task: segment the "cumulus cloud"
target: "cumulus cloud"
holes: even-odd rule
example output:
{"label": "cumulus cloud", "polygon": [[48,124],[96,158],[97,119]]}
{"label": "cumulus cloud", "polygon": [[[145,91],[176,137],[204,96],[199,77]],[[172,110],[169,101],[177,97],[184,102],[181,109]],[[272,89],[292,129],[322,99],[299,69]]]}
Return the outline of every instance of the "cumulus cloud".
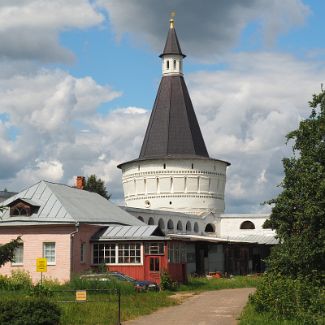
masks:
{"label": "cumulus cloud", "polygon": [[58,36],[59,32],[73,28],[85,28],[98,25],[103,21],[104,17],[92,5],[88,0],[71,0],[67,1],[63,0],[2,0],[0,4],[0,57],[4,57],[16,60],[38,60],[46,62],[68,62],[73,59],[73,55],[69,50],[62,47],[59,43]]}
{"label": "cumulus cloud", "polygon": [[239,53],[228,58],[229,69],[211,72],[200,72],[192,74],[187,78],[190,91],[210,156],[229,161],[233,164],[228,169],[228,178],[226,190],[226,205],[231,212],[258,211],[268,209],[258,204],[274,197],[279,190],[277,186],[283,177],[281,161],[283,157],[291,155],[291,147],[285,145],[285,135],[290,131],[297,128],[299,121],[309,115],[310,111],[308,104],[312,94],[319,90],[325,73],[324,65],[314,62],[299,60],[290,55],[275,53]]}
{"label": "cumulus cloud", "polygon": [[243,1],[239,0],[223,1],[208,0],[204,1],[188,0],[158,1],[154,3],[150,0],[126,0],[122,1],[116,0],[98,0],[97,4],[107,9],[111,23],[119,39],[124,33],[130,34],[135,42],[143,41],[147,42],[157,51],[161,51],[163,42],[166,36],[167,21],[171,11],[175,10],[178,14],[176,18],[176,28],[182,39],[182,48],[185,53],[190,53],[192,57],[204,60],[213,60],[234,46],[244,28],[253,22],[257,23],[267,45],[272,44],[279,33],[287,32],[290,28],[303,24],[310,11],[308,7],[300,0],[288,0],[284,1],[272,0],[251,0]]}

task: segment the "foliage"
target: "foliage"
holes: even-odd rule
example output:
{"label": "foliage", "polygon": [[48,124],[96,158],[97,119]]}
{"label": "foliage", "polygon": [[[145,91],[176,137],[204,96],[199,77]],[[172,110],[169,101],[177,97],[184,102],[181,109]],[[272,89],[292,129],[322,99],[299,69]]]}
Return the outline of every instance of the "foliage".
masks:
{"label": "foliage", "polygon": [[21,242],[21,238],[19,237],[15,238],[17,239],[12,240],[8,243],[4,244],[0,246],[0,267],[4,265],[6,263],[13,260],[14,256],[15,250],[20,244]]}
{"label": "foliage", "polygon": [[11,290],[30,290],[32,286],[32,281],[31,277],[29,273],[23,270],[13,270],[10,277],[6,276],[0,275],[0,289]]}
{"label": "foliage", "polygon": [[31,296],[42,297],[49,297],[53,296],[53,292],[50,287],[40,283],[35,284],[37,285],[31,287],[30,294]]}
{"label": "foliage", "polygon": [[172,280],[169,273],[166,271],[162,271],[160,275],[160,286],[162,290],[170,290],[172,291],[176,289],[177,287],[177,283]]}
{"label": "foliage", "polygon": [[283,190],[278,197],[268,202],[274,205],[269,221],[264,226],[275,229],[281,244],[274,251],[269,261],[269,271],[294,277],[311,275],[321,279],[325,269],[325,227],[325,92],[322,91],[319,95],[314,95],[313,100],[309,103],[312,109],[310,116],[305,120],[301,121],[297,130],[290,132],[287,136],[287,141],[293,141],[293,157],[283,159],[285,176],[281,184]]}
{"label": "foliage", "polygon": [[108,200],[110,199],[111,195],[107,192],[104,181],[99,178],[96,177],[96,175],[90,175],[87,179],[84,188],[84,190],[86,190],[90,192],[94,192],[97,193],[102,196]]}
{"label": "foliage", "polygon": [[260,313],[271,313],[275,319],[293,319],[299,321],[300,324],[320,324],[325,313],[325,291],[317,282],[307,281],[303,278],[291,279],[292,278],[273,275],[268,275],[261,281],[255,294],[250,297],[250,301],[253,305],[256,311]]}
{"label": "foliage", "polygon": [[61,312],[59,308],[55,303],[51,302],[43,297],[41,298],[20,297],[10,298],[1,297],[0,304],[0,324],[23,325],[23,324],[44,325],[52,325],[59,324],[60,316]]}

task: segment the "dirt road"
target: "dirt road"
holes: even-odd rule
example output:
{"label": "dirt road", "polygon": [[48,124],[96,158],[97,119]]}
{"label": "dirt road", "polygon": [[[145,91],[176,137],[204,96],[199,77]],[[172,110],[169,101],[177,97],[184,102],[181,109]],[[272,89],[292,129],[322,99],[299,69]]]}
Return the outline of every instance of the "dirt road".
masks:
{"label": "dirt road", "polygon": [[237,324],[237,320],[243,308],[247,302],[249,294],[256,290],[253,288],[243,288],[241,289],[229,289],[204,292],[186,299],[183,303],[179,305],[161,309],[154,313],[146,316],[143,316],[135,320],[129,321],[122,323],[125,325],[188,325],[233,325]]}

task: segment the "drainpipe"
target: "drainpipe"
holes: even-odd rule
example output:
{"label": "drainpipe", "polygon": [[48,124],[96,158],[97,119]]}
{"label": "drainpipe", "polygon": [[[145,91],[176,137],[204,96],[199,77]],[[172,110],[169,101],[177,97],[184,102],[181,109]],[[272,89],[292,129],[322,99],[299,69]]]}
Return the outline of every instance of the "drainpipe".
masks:
{"label": "drainpipe", "polygon": [[74,231],[70,233],[70,280],[74,270],[73,263],[73,251],[74,237],[79,231],[79,222],[76,222],[75,225],[75,229]]}

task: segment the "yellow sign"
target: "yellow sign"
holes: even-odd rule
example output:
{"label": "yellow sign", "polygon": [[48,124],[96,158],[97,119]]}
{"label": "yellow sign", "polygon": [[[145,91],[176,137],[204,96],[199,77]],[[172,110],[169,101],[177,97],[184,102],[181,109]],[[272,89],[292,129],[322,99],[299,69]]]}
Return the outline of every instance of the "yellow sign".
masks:
{"label": "yellow sign", "polygon": [[47,272],[47,259],[45,258],[37,258],[36,261],[36,271],[39,272]]}
{"label": "yellow sign", "polygon": [[86,301],[87,299],[87,294],[86,290],[77,290],[76,293],[76,301]]}

